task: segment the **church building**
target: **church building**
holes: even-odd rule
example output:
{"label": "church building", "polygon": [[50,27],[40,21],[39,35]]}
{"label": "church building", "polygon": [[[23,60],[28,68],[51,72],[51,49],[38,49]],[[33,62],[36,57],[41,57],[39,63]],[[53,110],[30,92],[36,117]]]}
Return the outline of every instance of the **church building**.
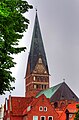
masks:
{"label": "church building", "polygon": [[76,105],[79,104],[79,99],[75,94],[65,82],[60,83],[52,87],[49,86],[49,70],[45,51],[41,33],[37,12],[36,13],[34,27],[33,32],[31,44],[30,50],[28,58],[26,71],[25,80],[25,97],[21,97],[9,96],[9,99],[5,99],[4,112],[4,119],[2,120],[74,120],[75,114],[75,113],[77,110]]}

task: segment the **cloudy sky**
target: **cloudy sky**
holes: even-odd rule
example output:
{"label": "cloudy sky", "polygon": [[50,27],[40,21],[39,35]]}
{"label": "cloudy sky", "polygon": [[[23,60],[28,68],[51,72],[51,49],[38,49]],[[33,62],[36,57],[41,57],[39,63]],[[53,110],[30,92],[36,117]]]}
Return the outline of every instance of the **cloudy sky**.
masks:
{"label": "cloudy sky", "polygon": [[[36,0],[28,0],[28,2],[34,6],[34,9],[31,10],[27,13],[25,15],[29,20],[30,18],[30,23],[27,31],[24,35],[23,39],[20,43],[20,46],[26,46],[27,48],[26,52],[24,53],[23,51],[21,54],[14,56],[15,60],[17,63],[17,65],[12,69],[13,73],[13,77],[14,75],[16,77],[16,81],[15,84],[13,84],[16,88],[11,94],[11,95],[15,96],[24,96],[25,94],[25,86],[24,79],[27,63],[27,59],[29,52],[30,45],[31,41],[34,23],[35,15],[35,8],[37,8],[38,12],[37,11],[41,30],[43,41],[47,58],[50,74],[50,86],[56,85],[57,84],[64,81],[62,80],[65,79],[65,81],[68,85],[76,94],[79,98],[79,0]],[[0,104],[4,102],[4,98],[8,96],[9,94],[10,93],[6,93],[6,95],[2,96],[0,96]]]}

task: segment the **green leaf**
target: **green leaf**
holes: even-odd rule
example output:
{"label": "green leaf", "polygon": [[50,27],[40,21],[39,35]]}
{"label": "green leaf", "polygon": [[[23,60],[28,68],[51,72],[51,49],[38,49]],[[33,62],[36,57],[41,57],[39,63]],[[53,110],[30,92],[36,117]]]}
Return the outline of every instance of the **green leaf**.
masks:
{"label": "green leaf", "polygon": [[32,6],[27,3],[29,2],[22,0],[0,0],[0,94],[4,94],[6,91],[10,91],[14,89],[13,85],[12,87],[11,84],[13,82],[15,82],[15,78],[12,75],[12,71],[11,73],[10,69],[15,66],[16,63],[13,61],[12,54],[17,54],[23,52],[21,51],[25,51],[26,47],[18,47],[19,41],[21,41],[23,36],[23,32],[27,30],[25,29],[28,29],[29,20],[23,16],[23,13],[27,12],[28,10],[32,8]]}

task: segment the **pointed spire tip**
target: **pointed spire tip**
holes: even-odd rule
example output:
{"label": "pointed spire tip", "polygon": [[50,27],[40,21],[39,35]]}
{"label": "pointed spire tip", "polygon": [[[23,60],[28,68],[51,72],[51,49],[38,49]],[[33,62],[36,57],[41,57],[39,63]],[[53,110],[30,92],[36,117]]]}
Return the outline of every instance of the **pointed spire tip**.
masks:
{"label": "pointed spire tip", "polygon": [[63,78],[63,82],[65,82],[65,78]]}
{"label": "pointed spire tip", "polygon": [[37,8],[35,8],[35,9],[37,13]]}

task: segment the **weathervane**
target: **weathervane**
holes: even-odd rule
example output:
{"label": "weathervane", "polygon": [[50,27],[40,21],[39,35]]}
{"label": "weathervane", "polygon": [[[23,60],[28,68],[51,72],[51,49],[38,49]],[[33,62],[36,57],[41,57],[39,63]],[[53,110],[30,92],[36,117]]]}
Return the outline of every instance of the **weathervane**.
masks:
{"label": "weathervane", "polygon": [[63,82],[65,82],[65,78],[63,78]]}
{"label": "weathervane", "polygon": [[35,8],[35,9],[37,13],[37,8]]}

